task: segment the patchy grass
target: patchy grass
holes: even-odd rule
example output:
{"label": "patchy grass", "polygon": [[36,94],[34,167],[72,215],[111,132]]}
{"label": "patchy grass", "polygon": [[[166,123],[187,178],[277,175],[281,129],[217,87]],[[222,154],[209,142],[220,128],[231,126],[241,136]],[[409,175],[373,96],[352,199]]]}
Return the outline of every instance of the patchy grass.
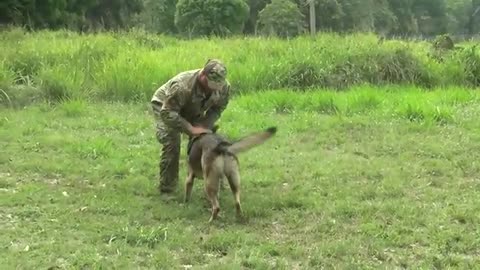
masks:
{"label": "patchy grass", "polygon": [[479,222],[480,200],[479,191],[480,110],[477,93],[456,89],[422,92],[417,89],[403,89],[378,92],[366,88],[346,93],[318,92],[294,93],[282,90],[236,97],[220,121],[221,131],[233,138],[276,124],[279,128],[278,135],[266,144],[240,156],[242,179],[242,203],[248,219],[244,225],[235,221],[232,197],[228,189],[221,192],[222,213],[218,222],[208,226],[209,210],[203,192],[203,180],[196,181],[192,201],[188,206],[182,204],[185,172],[185,151],[182,147],[181,180],[175,201],[165,202],[157,195],[157,179],[159,146],[154,137],[153,119],[146,104],[95,103],[73,100],[55,106],[41,104],[21,109],[0,109],[0,218],[2,255],[0,261],[4,268],[114,268],[225,269],[411,268],[472,268],[479,263]]}

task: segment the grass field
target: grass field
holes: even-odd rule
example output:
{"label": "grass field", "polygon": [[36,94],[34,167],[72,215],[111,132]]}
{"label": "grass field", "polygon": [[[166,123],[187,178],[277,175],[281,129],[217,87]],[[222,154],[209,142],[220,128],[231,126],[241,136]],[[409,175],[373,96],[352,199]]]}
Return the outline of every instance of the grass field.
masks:
{"label": "grass field", "polygon": [[2,249],[0,263],[4,269],[111,269],[333,269],[405,268],[418,269],[474,268],[480,264],[479,211],[480,100],[478,92],[457,88],[439,89],[427,92],[414,88],[397,87],[379,88],[358,87],[347,92],[338,93],[322,91],[298,93],[281,90],[236,96],[220,121],[222,132],[233,138],[273,125],[279,126],[278,135],[266,144],[240,156],[242,179],[242,199],[247,221],[244,225],[235,221],[232,196],[228,189],[221,192],[222,218],[208,226],[209,210],[202,191],[203,181],[196,181],[192,201],[188,206],[182,204],[185,148],[182,149],[181,178],[176,201],[164,202],[158,197],[157,180],[159,146],[154,137],[153,122],[147,103],[87,102],[81,99],[68,101],[54,106],[42,103],[20,109],[0,108],[0,242]]}

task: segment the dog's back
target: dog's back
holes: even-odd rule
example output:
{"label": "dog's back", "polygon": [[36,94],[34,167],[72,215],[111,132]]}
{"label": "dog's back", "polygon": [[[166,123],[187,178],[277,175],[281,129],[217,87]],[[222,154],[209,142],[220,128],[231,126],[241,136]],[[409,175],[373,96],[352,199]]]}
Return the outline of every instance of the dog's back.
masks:
{"label": "dog's back", "polygon": [[214,133],[209,134],[204,134],[199,137],[194,139],[191,143],[191,148],[189,152],[188,158],[188,162],[196,177],[203,178],[203,172],[202,163],[205,163],[204,166],[208,164],[208,163],[212,163],[214,159],[218,156],[218,152],[214,151],[217,146],[228,141],[218,134]]}
{"label": "dog's back", "polygon": [[[228,156],[233,158],[234,160],[238,162],[237,156],[238,154],[249,150],[263,143],[275,135],[277,130],[276,127],[271,127],[263,131],[254,133],[244,137],[234,142],[232,142],[217,133],[212,133],[204,134],[199,137],[194,139],[191,142],[191,148],[188,157],[188,161],[192,169],[194,169],[196,177],[203,177],[203,169],[207,169],[212,165],[213,161],[220,157],[224,158]],[[230,157],[226,160],[231,161]],[[204,168],[202,167],[202,161]]]}
{"label": "dog's back", "polygon": [[217,133],[204,134],[191,140],[189,144],[189,153],[188,157],[189,169],[189,173],[186,185],[186,200],[189,200],[193,183],[193,177],[204,178],[205,182],[205,190],[212,204],[212,215],[210,221],[216,218],[220,210],[218,200],[218,191],[221,178],[227,178],[231,189],[235,197],[237,215],[241,215],[240,196],[240,178],[237,154],[251,149],[263,143],[275,135],[277,130],[274,126],[263,131],[246,136],[235,142],[231,142]]}

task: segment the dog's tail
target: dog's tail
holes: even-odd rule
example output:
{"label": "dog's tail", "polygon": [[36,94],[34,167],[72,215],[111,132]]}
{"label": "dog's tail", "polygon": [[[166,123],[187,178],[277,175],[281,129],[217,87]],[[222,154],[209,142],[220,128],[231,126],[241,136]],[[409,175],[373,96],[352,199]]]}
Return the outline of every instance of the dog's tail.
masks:
{"label": "dog's tail", "polygon": [[232,144],[221,144],[217,146],[217,152],[228,152],[233,154],[237,154],[251,149],[263,143],[275,135],[277,131],[277,127],[270,127],[263,131],[252,134],[242,138]]}

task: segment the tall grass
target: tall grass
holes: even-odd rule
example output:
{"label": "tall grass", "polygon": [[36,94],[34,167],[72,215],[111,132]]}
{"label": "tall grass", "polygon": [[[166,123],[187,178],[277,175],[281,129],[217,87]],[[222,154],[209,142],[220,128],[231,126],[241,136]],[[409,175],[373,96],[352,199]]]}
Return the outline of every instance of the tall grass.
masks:
{"label": "tall grass", "polygon": [[[179,72],[201,67],[208,58],[221,58],[228,65],[229,77],[236,94],[262,90],[286,88],[297,90],[312,88],[346,89],[355,85],[371,84],[376,85],[412,85],[426,88],[449,86],[476,87],[480,84],[480,55],[469,45],[465,49],[447,53],[441,61],[431,56],[431,44],[423,41],[408,41],[390,40],[382,42],[373,34],[355,34],[344,36],[332,33],[319,34],[315,37],[301,37],[291,40],[282,40],[274,38],[248,38],[181,40],[139,32],[88,34],[79,34],[66,31],[42,31],[31,33],[15,28],[0,33],[1,48],[0,53],[0,87],[4,93],[15,100],[23,100],[27,98],[46,98],[50,100],[62,100],[68,98],[86,98],[108,100],[147,100],[157,87]],[[328,100],[323,100],[321,107],[331,110]],[[357,101],[375,104],[376,100]]]}
{"label": "tall grass", "polygon": [[370,114],[376,117],[399,118],[415,122],[430,122],[443,124],[452,122],[456,111],[464,106],[478,102],[480,96],[478,92],[456,87],[437,89],[426,92],[422,89],[417,87],[402,87],[396,86],[376,87],[354,86],[349,91],[337,92],[329,90],[304,92],[300,94],[292,90],[272,90],[249,94],[233,100],[235,110],[243,110],[247,112],[278,113],[290,112],[315,113],[342,116],[350,116],[358,114]]}

